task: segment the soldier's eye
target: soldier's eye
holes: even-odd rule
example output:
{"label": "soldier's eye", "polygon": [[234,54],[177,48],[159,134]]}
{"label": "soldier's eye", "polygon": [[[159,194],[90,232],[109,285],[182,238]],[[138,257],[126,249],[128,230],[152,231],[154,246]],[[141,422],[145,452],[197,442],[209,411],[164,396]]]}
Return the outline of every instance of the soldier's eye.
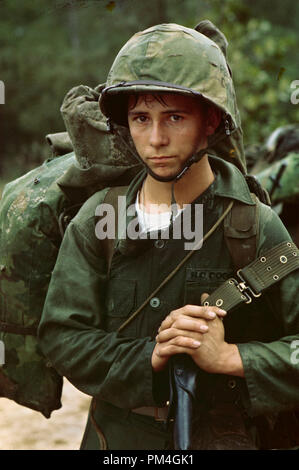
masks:
{"label": "soldier's eye", "polygon": [[176,122],[182,120],[183,118],[182,116],[174,114],[175,115],[171,115],[170,118],[173,122]]}
{"label": "soldier's eye", "polygon": [[147,117],[143,115],[139,115],[141,116],[137,116],[134,120],[138,123],[145,123],[147,121]]}

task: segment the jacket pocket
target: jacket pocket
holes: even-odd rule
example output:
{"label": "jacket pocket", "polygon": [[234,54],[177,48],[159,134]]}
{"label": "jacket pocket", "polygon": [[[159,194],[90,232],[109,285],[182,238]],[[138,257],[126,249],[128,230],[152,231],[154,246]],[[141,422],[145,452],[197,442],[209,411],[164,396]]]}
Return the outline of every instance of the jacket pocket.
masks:
{"label": "jacket pocket", "polygon": [[185,289],[184,298],[184,305],[188,304],[197,305],[201,305],[201,296],[204,292],[210,294],[226,280],[233,276],[233,271],[227,268],[207,269],[187,268],[186,273]]}
{"label": "jacket pocket", "polygon": [[[133,311],[136,303],[136,280],[118,279],[111,279],[108,284],[106,299],[106,308],[105,329],[109,332],[115,331],[123,324]],[[136,336],[136,322],[132,321],[124,330],[126,336]]]}

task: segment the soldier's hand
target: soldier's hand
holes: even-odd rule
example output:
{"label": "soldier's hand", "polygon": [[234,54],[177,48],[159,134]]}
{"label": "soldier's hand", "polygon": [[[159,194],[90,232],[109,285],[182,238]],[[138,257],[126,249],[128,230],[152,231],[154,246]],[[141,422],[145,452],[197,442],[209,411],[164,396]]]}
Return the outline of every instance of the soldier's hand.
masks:
{"label": "soldier's hand", "polygon": [[195,351],[189,352],[194,361],[201,369],[211,373],[222,373],[222,365],[224,357],[226,353],[226,348],[228,345],[225,341],[225,332],[223,323],[222,319],[217,316],[209,325],[209,329],[206,335],[203,337],[199,348]]}
{"label": "soldier's hand", "polygon": [[187,305],[179,309],[172,311],[165,319],[160,326],[158,334],[156,338],[157,343],[153,352],[152,359],[152,366],[155,371],[159,371],[164,369],[169,359],[172,355],[185,353],[194,357],[195,353],[201,345],[203,336],[208,332],[211,325],[211,321],[216,319],[218,315],[222,317],[227,313],[217,307],[204,307],[193,305]]}
{"label": "soldier's hand", "polygon": [[[231,347],[236,345],[230,345],[225,342],[225,332],[223,322],[223,315],[219,315],[219,310],[218,313],[212,322],[210,322],[209,329],[206,335],[201,342],[200,348],[190,354],[194,361],[201,369],[211,373],[224,373],[223,368],[227,357],[228,349],[231,353]],[[201,296],[202,305],[208,296],[206,293]]]}
{"label": "soldier's hand", "polygon": [[[210,373],[226,374],[244,377],[244,369],[242,360],[237,345],[225,342],[225,334],[223,322],[221,316],[217,315],[215,319],[209,325],[209,329],[203,339],[199,348],[190,354],[197,365],[203,370]],[[209,294],[203,294],[200,301],[203,303]]]}
{"label": "soldier's hand", "polygon": [[[201,333],[208,331],[208,325],[210,321],[215,319],[218,316],[222,318],[226,315],[226,311],[214,306],[209,306],[205,307],[196,305],[186,305],[183,307],[173,311],[164,319],[158,331],[158,336],[165,330],[173,329],[174,334],[178,330],[197,331]],[[201,298],[202,302],[208,297],[208,294],[202,294]]]}

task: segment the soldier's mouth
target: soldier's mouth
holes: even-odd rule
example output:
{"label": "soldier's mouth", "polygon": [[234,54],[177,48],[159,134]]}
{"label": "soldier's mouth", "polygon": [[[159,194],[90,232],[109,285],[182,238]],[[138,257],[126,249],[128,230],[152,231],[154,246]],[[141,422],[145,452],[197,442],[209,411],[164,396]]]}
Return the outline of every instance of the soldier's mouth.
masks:
{"label": "soldier's mouth", "polygon": [[150,157],[149,160],[156,162],[162,162],[167,161],[171,159],[173,159],[176,157],[174,156],[153,156],[155,157]]}

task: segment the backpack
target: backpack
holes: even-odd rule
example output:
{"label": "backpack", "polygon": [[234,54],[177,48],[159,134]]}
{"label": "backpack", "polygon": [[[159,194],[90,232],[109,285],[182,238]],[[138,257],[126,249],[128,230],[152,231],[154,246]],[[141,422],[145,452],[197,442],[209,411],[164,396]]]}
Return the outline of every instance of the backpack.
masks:
{"label": "backpack", "polygon": [[13,400],[19,404],[40,412],[48,419],[51,415],[52,411],[61,408],[62,378],[43,355],[39,347],[36,335],[51,276],[66,226],[89,196],[105,187],[122,184],[127,185],[139,170],[141,165],[129,153],[122,149],[116,137],[110,134],[105,119],[99,109],[98,102],[102,85],[94,89],[81,85],[70,90],[65,97],[61,109],[68,132],[47,135],[46,139],[54,155],[37,168],[9,183],[5,186],[0,203],[0,397],[5,397]]}
{"label": "backpack", "polygon": [[41,412],[48,419],[52,411],[61,407],[62,378],[51,366],[39,349],[36,336],[39,322],[51,275],[62,239],[60,231],[58,214],[62,213],[70,203],[55,182],[75,161],[74,152],[46,162],[41,166],[5,186],[1,201],[0,216],[0,258],[1,262],[0,289],[0,339],[4,345],[4,363],[0,368],[0,396],[9,398],[22,405]]}

